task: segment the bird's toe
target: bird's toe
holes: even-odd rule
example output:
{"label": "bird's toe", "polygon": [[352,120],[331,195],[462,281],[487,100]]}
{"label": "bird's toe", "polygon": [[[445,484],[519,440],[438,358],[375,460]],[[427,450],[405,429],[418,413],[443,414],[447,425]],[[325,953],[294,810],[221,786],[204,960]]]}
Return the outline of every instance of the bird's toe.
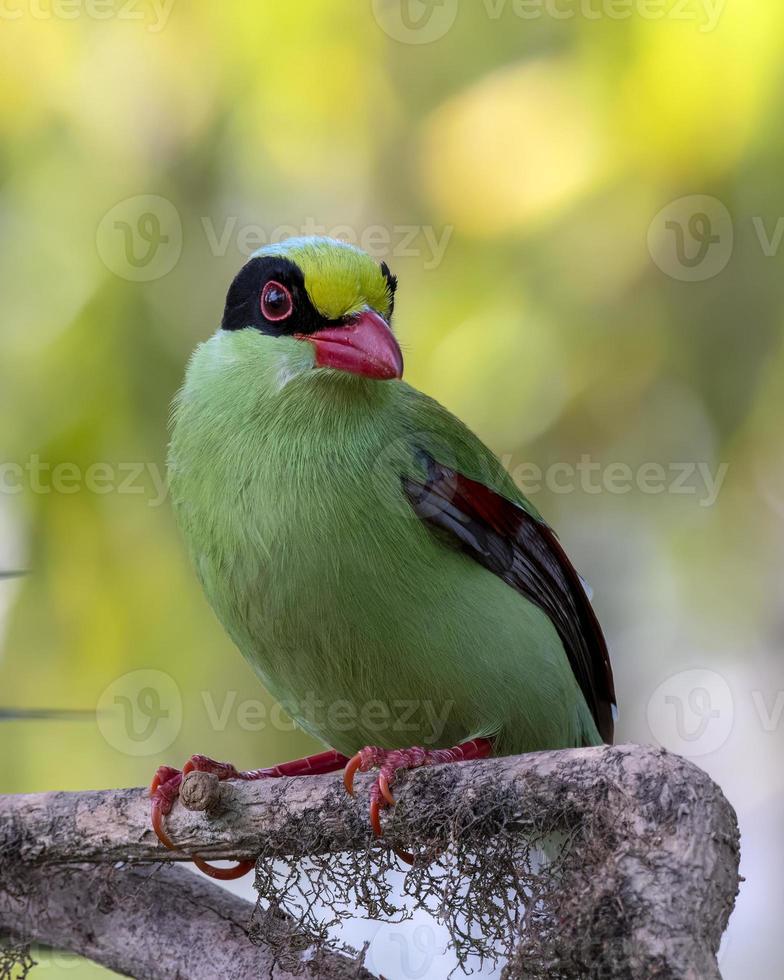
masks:
{"label": "bird's toe", "polygon": [[177,797],[182,780],[182,775],[181,771],[168,766],[160,766],[153,777],[150,789],[151,805],[151,823],[154,831],[159,840],[167,849],[173,850],[177,847],[171,840],[164,828],[164,817],[170,812]]}

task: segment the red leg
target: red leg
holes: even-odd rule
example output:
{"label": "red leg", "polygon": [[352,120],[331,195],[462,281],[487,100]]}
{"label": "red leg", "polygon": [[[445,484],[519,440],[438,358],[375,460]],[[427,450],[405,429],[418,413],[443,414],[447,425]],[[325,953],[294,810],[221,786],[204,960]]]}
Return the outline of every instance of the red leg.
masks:
{"label": "red leg", "polygon": [[[396,750],[387,750],[372,746],[366,747],[352,757],[344,771],[344,783],[349,795],[354,795],[353,782],[357,771],[366,772],[374,768],[379,769],[379,775],[370,792],[370,821],[377,838],[382,836],[380,817],[380,807],[396,803],[390,788],[399,769],[409,770],[425,766],[441,765],[489,757],[492,752],[492,742],[481,737],[449,749],[427,749],[420,747]],[[396,850],[397,855],[410,864],[414,857],[406,852]]]}
{"label": "red leg", "polygon": [[[164,816],[170,812],[177,797],[183,777],[189,772],[194,770],[214,773],[221,779],[250,780],[331,773],[345,766],[348,761],[347,757],[333,750],[319,754],[262,769],[239,771],[229,763],[217,762],[203,755],[194,755],[186,763],[181,771],[168,766],[161,766],[156,772],[150,788],[152,828],[163,845],[172,850],[177,848],[164,829]],[[211,877],[222,880],[230,880],[241,877],[254,867],[255,860],[239,861],[235,867],[223,869],[214,866],[195,855],[191,858],[200,870]]]}

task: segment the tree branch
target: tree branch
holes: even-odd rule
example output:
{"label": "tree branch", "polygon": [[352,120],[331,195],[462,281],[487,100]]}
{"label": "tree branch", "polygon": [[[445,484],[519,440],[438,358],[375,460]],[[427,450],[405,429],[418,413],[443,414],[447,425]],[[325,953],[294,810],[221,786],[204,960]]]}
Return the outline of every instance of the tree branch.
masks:
{"label": "tree branch", "polygon": [[[738,882],[738,831],[734,812],[710,777],[689,762],[668,753],[641,746],[619,746],[529,754],[417,771],[403,777],[396,792],[399,802],[387,823],[386,840],[403,847],[433,835],[433,826],[447,814],[466,812],[466,802],[492,793],[500,802],[484,826],[474,814],[470,832],[492,834],[501,826],[526,834],[542,833],[542,814],[556,814],[563,830],[586,824],[602,848],[582,849],[564,864],[561,894],[579,896],[583,922],[573,923],[571,914],[551,932],[527,928],[508,976],[593,976],[584,967],[605,955],[608,969],[602,976],[718,977],[715,954],[733,906]],[[142,789],[0,797],[0,930],[20,924],[14,890],[32,893],[40,920],[36,938],[120,963],[123,956],[139,956],[131,972],[138,977],[177,976],[158,969],[158,951],[201,928],[205,914],[217,916],[209,928],[230,933],[232,950],[246,945],[240,923],[250,919],[250,906],[222,905],[239,900],[215,896],[216,887],[168,869],[147,879],[140,869],[112,873],[127,895],[143,895],[145,904],[126,908],[100,925],[98,905],[93,910],[97,946],[83,945],[75,925],[70,933],[61,924],[47,937],[49,919],[79,918],[84,900],[93,908],[93,896],[84,896],[87,864],[185,860],[193,851],[211,859],[230,857],[301,857],[317,848],[320,853],[367,849],[372,839],[366,817],[369,777],[357,779],[359,801],[347,798],[336,776],[221,784],[202,774],[192,774],[182,788],[186,806],[176,805],[166,823],[171,837],[185,849],[179,853],[162,849],[150,828],[148,794]],[[585,949],[587,933],[605,950]],[[254,970],[243,974],[211,970],[208,975],[258,975]],[[172,890],[187,888],[181,907]],[[356,965],[344,959],[340,968],[354,970],[356,976]]]}
{"label": "tree branch", "polygon": [[[250,931],[255,906],[181,867],[122,867],[75,864],[53,866],[17,865],[9,881],[5,875],[0,896],[0,930],[29,942],[78,953],[119,973],[143,980],[178,978],[190,980],[213,980],[217,977],[242,980],[255,976],[286,980],[298,975],[276,962],[272,944],[277,935],[284,940],[291,934],[283,917],[266,916],[264,944],[251,942]],[[367,970],[340,954],[321,952],[316,976],[343,980],[372,977]]]}

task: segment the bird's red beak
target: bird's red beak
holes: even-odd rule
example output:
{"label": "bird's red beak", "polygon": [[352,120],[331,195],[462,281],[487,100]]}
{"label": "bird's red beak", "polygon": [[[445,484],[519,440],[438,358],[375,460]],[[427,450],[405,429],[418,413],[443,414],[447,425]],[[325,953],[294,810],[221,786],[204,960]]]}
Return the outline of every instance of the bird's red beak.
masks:
{"label": "bird's red beak", "polygon": [[374,311],[366,310],[353,317],[344,325],[328,328],[309,334],[296,334],[297,338],[311,342],[315,349],[315,366],[332,368],[379,380],[387,380],[403,377],[403,360],[401,350],[387,322]]}

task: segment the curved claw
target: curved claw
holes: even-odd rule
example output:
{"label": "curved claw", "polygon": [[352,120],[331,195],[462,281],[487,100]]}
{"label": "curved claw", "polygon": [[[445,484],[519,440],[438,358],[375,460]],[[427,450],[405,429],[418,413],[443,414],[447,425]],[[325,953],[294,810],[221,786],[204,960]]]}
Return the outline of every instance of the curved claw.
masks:
{"label": "curved claw", "polygon": [[[234,880],[243,876],[253,869],[256,863],[252,860],[238,862],[234,867],[226,868],[220,868],[209,864],[203,859],[196,855],[190,855],[189,859],[205,874],[217,880]],[[151,821],[153,829],[160,842],[167,848],[174,851],[182,849],[170,839],[163,826],[164,815],[158,800],[153,800],[151,811]]]}
{"label": "curved claw", "polygon": [[[370,819],[375,835],[380,838],[383,832],[380,821],[380,810],[382,805],[380,797],[390,806],[394,806],[396,802],[389,785],[390,775],[382,771],[379,775],[377,782],[377,791],[371,803],[370,812]],[[393,846],[394,853],[408,865],[414,865],[414,854]]]}
{"label": "curved claw", "polygon": [[177,850],[177,846],[172,841],[166,832],[163,826],[163,819],[164,815],[159,800],[153,799],[151,806],[151,821],[152,827],[160,843],[170,850]]}
{"label": "curved claw", "polygon": [[360,768],[362,764],[362,757],[360,751],[350,758],[345,768],[343,777],[345,789],[350,796],[354,796],[354,778],[356,773]]}
{"label": "curved claw", "polygon": [[176,846],[165,831],[163,823],[165,815],[171,810],[172,802],[182,779],[182,774],[177,770],[163,765],[156,771],[150,787],[151,803],[151,823],[154,831],[159,840],[167,849],[176,850]]}
{"label": "curved claw", "polygon": [[[379,777],[378,783],[379,793],[372,796],[370,807],[370,820],[375,836],[379,838],[383,836],[383,832],[380,820],[380,810],[382,805],[381,796],[391,805],[394,805],[394,798],[389,790],[387,777],[383,775]],[[392,849],[397,856],[408,865],[414,865],[414,857],[412,853],[393,847]]]}
{"label": "curved claw", "polygon": [[378,781],[379,791],[389,805],[394,806],[396,802],[389,785],[389,776],[383,771],[379,774]]}
{"label": "curved claw", "polygon": [[234,867],[224,868],[220,868],[210,864],[194,854],[191,859],[198,869],[213,879],[226,881],[231,880],[235,880],[245,875],[255,867],[255,860],[250,860],[240,861]]}

